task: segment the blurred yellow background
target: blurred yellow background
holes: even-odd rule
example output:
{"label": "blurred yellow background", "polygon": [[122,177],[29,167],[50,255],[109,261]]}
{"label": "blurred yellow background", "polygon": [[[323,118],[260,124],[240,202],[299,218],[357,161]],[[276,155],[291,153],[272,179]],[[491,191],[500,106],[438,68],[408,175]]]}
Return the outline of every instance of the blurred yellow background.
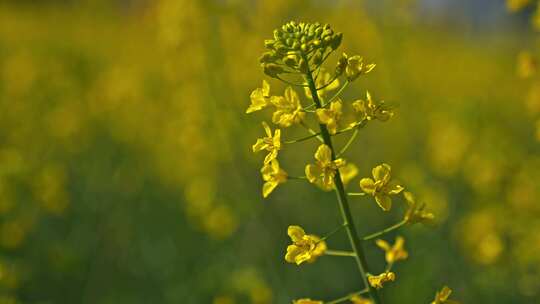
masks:
{"label": "blurred yellow background", "polygon": [[[360,283],[347,261],[329,258],[300,269],[282,260],[288,240],[285,231],[290,223],[330,232],[340,218],[332,194],[322,194],[306,183],[291,183],[278,188],[267,201],[260,196],[260,155],[251,154],[251,145],[260,134],[259,117],[244,115],[250,93],[264,78],[280,90],[283,86],[263,75],[257,60],[274,28],[292,19],[328,23],[344,34],[343,51],[360,54],[378,67],[344,93],[347,98],[363,97],[365,90],[397,106],[395,120],[364,129],[349,154],[355,156],[362,177],[376,164],[387,161],[404,184],[432,209],[441,223],[435,228],[414,227],[403,232],[407,238],[411,258],[401,266],[398,283],[382,292],[387,303],[428,303],[441,284],[449,284],[463,303],[540,303],[540,82],[535,68],[539,40],[529,22],[534,6],[512,15],[503,1],[444,1],[202,0],[88,1],[0,1],[0,303],[258,303],[287,303],[297,297],[329,298],[347,293]],[[351,200],[361,234],[385,227],[399,219],[399,209],[388,216],[366,198]],[[300,170],[311,158],[316,143],[306,142],[283,154],[283,161]],[[377,249],[368,250],[369,259],[384,264]],[[332,241],[344,248],[346,239]]]}

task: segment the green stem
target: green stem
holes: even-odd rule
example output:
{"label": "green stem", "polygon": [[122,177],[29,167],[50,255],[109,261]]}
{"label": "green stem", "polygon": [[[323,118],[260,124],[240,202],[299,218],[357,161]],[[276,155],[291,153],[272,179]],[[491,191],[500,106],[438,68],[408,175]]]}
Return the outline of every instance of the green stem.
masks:
{"label": "green stem", "polygon": [[334,229],[334,230],[327,234],[322,238],[321,239],[320,241],[323,241],[327,239],[331,236],[338,232],[346,226],[346,224],[343,224],[338,227]]}
{"label": "green stem", "polygon": [[356,257],[356,255],[355,253],[350,251],[332,250],[326,250],[325,253],[325,255],[338,256],[352,257]]}
{"label": "green stem", "polygon": [[348,300],[354,296],[364,294],[369,292],[369,291],[366,287],[366,289],[356,292],[352,293],[340,298],[333,300],[329,302],[326,302],[326,304],[336,304],[341,303]]}
{"label": "green stem", "polygon": [[371,240],[379,237],[394,230],[398,229],[408,223],[406,222],[408,221],[404,220],[402,221],[397,223],[387,228],[377,232],[364,237],[363,238],[362,240],[365,241]]}
{"label": "green stem", "polygon": [[348,79],[341,88],[323,105],[321,106],[324,107],[329,104],[339,96],[348,85],[349,83]]}
{"label": "green stem", "polygon": [[354,131],[353,133],[347,142],[339,152],[337,156],[338,157],[339,157],[344,154],[351,144],[352,144],[359,132],[359,128],[357,127]]}
{"label": "green stem", "polygon": [[287,141],[282,142],[286,144],[291,144],[300,142],[311,139],[312,138],[319,136],[319,134],[317,133],[306,136],[298,139]]}
{"label": "green stem", "polygon": [[[367,275],[370,271],[368,265],[365,255],[361,246],[361,242],[359,237],[352,217],[347,199],[347,195],[344,188],[339,170],[336,170],[336,173],[334,177],[335,190],[343,221],[346,226],[347,233],[352,249],[356,255],[355,258],[363,283],[368,289],[369,294],[374,303],[375,304],[380,304],[382,303],[378,294],[377,290],[370,285],[367,279]],[[306,72],[306,79],[314,102],[317,108],[322,108],[322,107],[313,78],[311,71]],[[332,159],[336,160],[336,154],[334,150],[330,134],[324,124],[319,124],[321,134],[325,144],[331,149],[332,155]]]}
{"label": "green stem", "polygon": [[352,196],[364,196],[367,194],[363,192],[348,192],[347,195]]}

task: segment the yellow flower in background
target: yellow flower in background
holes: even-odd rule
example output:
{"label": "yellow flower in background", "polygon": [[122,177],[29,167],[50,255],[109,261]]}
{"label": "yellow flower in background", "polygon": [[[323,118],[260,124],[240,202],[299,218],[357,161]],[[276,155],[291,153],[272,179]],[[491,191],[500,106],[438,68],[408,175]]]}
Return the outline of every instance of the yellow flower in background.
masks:
{"label": "yellow flower in background", "polygon": [[290,263],[296,263],[298,266],[304,262],[313,262],[320,256],[324,254],[327,248],[326,243],[319,238],[318,236],[314,235],[307,235],[301,227],[297,226],[288,226],[288,234],[291,239],[293,244],[287,247],[287,252],[285,256],[285,260]]}
{"label": "yellow flower in background", "polygon": [[539,118],[536,122],[536,133],[535,131],[537,141],[540,141],[540,120]]}
{"label": "yellow flower in background", "polygon": [[384,122],[391,118],[394,114],[391,108],[383,103],[384,101],[377,103],[374,102],[369,91],[366,91],[366,100],[358,100],[353,102],[352,106],[355,112],[359,114],[361,120],[373,120],[375,119]]}
{"label": "yellow flower in background", "polygon": [[353,304],[373,304],[373,301],[370,299],[362,297],[358,295],[355,295],[351,297],[350,300]]}
{"label": "yellow flower in background", "polygon": [[401,260],[405,260],[408,256],[408,252],[404,249],[404,241],[405,243],[404,237],[398,236],[393,246],[392,246],[387,242],[381,239],[376,240],[376,245],[385,251],[385,259],[388,264],[392,264],[397,261]]}
{"label": "yellow flower in background", "polygon": [[[339,80],[329,73],[323,68],[321,68],[319,75],[315,80],[315,84],[316,88],[321,88],[318,90],[319,98],[323,101],[326,93],[334,90],[338,88],[340,84]],[[305,90],[305,94],[308,99],[312,99],[311,90],[306,85]]]}
{"label": "yellow flower in background", "polygon": [[304,298],[302,299],[295,300],[294,299],[293,304],[323,304],[324,302],[322,301],[312,300],[308,298]]}
{"label": "yellow flower in background", "polygon": [[306,176],[310,183],[312,183],[318,186],[325,191],[329,191],[333,189],[334,185],[334,178],[337,170],[342,167],[345,166],[346,162],[340,158],[332,161],[332,155],[331,150],[328,146],[323,144],[319,146],[315,154],[316,164],[308,164],[305,168],[305,172]]}
{"label": "yellow flower in background", "polygon": [[284,96],[272,96],[269,101],[276,107],[276,111],[273,114],[272,118],[272,122],[282,127],[288,127],[293,124],[301,122],[305,118],[305,113],[302,109],[299,98],[296,92],[290,86],[286,88]]}
{"label": "yellow flower in background", "polygon": [[449,300],[449,296],[451,295],[452,291],[449,287],[445,286],[444,286],[441,291],[436,293],[434,301],[431,302],[431,304],[459,304],[459,302],[453,300]]}
{"label": "yellow flower in background", "polygon": [[346,185],[353,179],[358,175],[358,169],[356,165],[352,163],[347,163],[347,164],[339,168],[340,175],[342,180],[343,184]]}
{"label": "yellow flower in background", "polygon": [[250,113],[261,110],[269,105],[270,93],[270,87],[268,83],[264,80],[263,80],[261,88],[258,88],[253,91],[250,96],[251,103],[246,111],[246,113]]}
{"label": "yellow flower in background", "polygon": [[253,152],[257,152],[265,150],[269,152],[266,156],[264,160],[264,164],[268,164],[272,160],[276,158],[281,147],[281,130],[277,128],[272,136],[272,131],[266,122],[262,122],[263,127],[267,136],[263,138],[259,138],[256,142],[252,147]]}
{"label": "yellow flower in background", "polygon": [[212,304],[235,304],[236,302],[232,296],[225,295],[222,295],[214,297]]}
{"label": "yellow flower in background", "polygon": [[537,70],[537,64],[536,60],[529,51],[521,51],[518,55],[517,59],[517,63],[516,70],[518,76],[522,78],[529,78],[535,74]]}
{"label": "yellow flower in background", "polygon": [[346,75],[347,80],[351,82],[357,79],[360,75],[369,73],[374,69],[376,65],[372,63],[370,64],[365,64],[361,56],[357,55],[350,57],[344,52],[339,60],[336,70],[337,74],[345,72],[345,77]]}
{"label": "yellow flower in background", "polygon": [[532,3],[532,0],[507,0],[506,3],[508,10],[515,12],[520,10]]}
{"label": "yellow flower in background", "polygon": [[277,159],[272,159],[271,162],[264,165],[261,170],[262,177],[265,182],[262,189],[262,194],[265,199],[269,194],[280,184],[286,182],[288,176],[286,172],[282,169],[280,167],[279,163]]}
{"label": "yellow flower in background", "polygon": [[370,275],[368,275],[368,281],[371,286],[377,289],[381,289],[386,282],[395,281],[396,276],[395,273],[388,271],[385,272],[380,274],[376,276]]}
{"label": "yellow flower in background", "polygon": [[372,169],[372,174],[374,179],[368,178],[364,178],[360,180],[360,186],[363,191],[368,194],[374,196],[377,203],[385,212],[391,209],[392,203],[390,196],[393,195],[399,194],[404,188],[396,183],[397,182],[391,180],[391,169],[390,165],[384,163]]}
{"label": "yellow flower in background", "polygon": [[320,123],[325,124],[330,134],[335,134],[337,131],[338,122],[342,115],[342,100],[338,100],[331,103],[329,108],[316,109],[316,113]]}
{"label": "yellow flower in background", "polygon": [[415,199],[412,193],[408,192],[404,192],[404,197],[408,205],[408,208],[404,216],[404,220],[411,224],[418,223],[422,223],[429,224],[433,223],[435,217],[433,213],[428,212],[424,210],[426,204],[418,204]]}

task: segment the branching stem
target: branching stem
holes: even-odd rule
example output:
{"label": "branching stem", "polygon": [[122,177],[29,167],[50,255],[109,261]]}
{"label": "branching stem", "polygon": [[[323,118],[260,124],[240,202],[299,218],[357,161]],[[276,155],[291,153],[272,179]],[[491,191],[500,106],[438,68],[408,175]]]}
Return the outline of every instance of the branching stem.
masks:
{"label": "branching stem", "polygon": [[362,240],[365,241],[371,240],[376,238],[380,237],[385,234],[395,230],[398,229],[406,224],[407,224],[407,220],[403,220],[389,227],[377,232],[364,237],[363,238]]}

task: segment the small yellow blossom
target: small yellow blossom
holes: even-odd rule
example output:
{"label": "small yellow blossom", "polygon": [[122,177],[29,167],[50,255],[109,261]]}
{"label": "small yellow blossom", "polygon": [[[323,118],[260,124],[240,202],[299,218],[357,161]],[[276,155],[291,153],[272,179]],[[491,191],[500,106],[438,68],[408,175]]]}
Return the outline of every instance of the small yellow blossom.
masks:
{"label": "small yellow blossom", "polygon": [[353,102],[352,106],[355,112],[359,114],[361,120],[366,120],[370,121],[375,119],[384,122],[391,118],[394,114],[390,106],[385,105],[384,101],[376,103],[373,100],[370,93],[367,90],[366,95],[366,100],[358,100]]}
{"label": "small yellow blossom", "polygon": [[273,114],[272,118],[272,122],[282,127],[290,127],[292,124],[301,122],[305,118],[305,113],[302,109],[299,98],[296,92],[290,86],[286,88],[284,96],[272,96],[269,101],[276,107],[276,111]]}
{"label": "small yellow blossom", "polygon": [[295,263],[299,265],[304,262],[313,262],[320,256],[324,254],[327,248],[326,243],[319,238],[318,236],[314,235],[307,235],[301,227],[297,226],[288,226],[288,234],[291,239],[293,244],[287,247],[287,252],[285,256],[285,260],[290,263]]}
{"label": "small yellow blossom", "polygon": [[312,300],[308,298],[305,298],[301,299],[295,300],[294,299],[293,304],[323,304],[323,301]]}
{"label": "small yellow blossom", "polygon": [[352,82],[362,74],[366,74],[370,72],[374,69],[376,65],[372,63],[370,64],[365,64],[361,56],[357,55],[350,57],[344,52],[338,62],[337,72],[339,73],[344,71],[348,81]]}
{"label": "small yellow blossom", "polygon": [[[338,88],[340,84],[339,80],[323,69],[325,68],[321,68],[319,75],[320,76],[316,78],[315,83],[316,88],[320,88],[318,91],[319,99],[324,100],[325,95],[329,92],[334,90]],[[307,98],[312,99],[312,95],[310,90],[308,86],[304,87]]]}
{"label": "small yellow blossom", "polygon": [[435,216],[431,213],[424,210],[426,204],[418,204],[415,199],[412,193],[408,192],[404,192],[404,197],[408,205],[408,208],[404,216],[404,220],[411,224],[418,223],[424,223],[429,224],[433,223]]}
{"label": "small yellow blossom", "polygon": [[353,179],[358,175],[358,170],[357,166],[352,163],[348,163],[344,166],[339,168],[340,175],[342,180],[343,184],[346,185]]}
{"label": "small yellow blossom", "polygon": [[529,78],[535,74],[537,70],[537,63],[535,59],[531,54],[531,53],[527,51],[523,51],[519,53],[517,60],[517,65],[516,69],[517,71],[517,75],[522,78]]}
{"label": "small yellow blossom", "polygon": [[351,297],[350,300],[353,304],[373,304],[373,301],[370,299],[362,297],[358,295],[355,295]]}
{"label": "small yellow blossom", "polygon": [[360,186],[363,191],[370,195],[374,196],[377,203],[385,212],[391,209],[392,203],[390,196],[393,195],[399,194],[404,188],[396,183],[397,182],[391,180],[391,169],[390,165],[384,163],[372,169],[372,174],[374,179],[368,178],[364,178],[360,180]]}
{"label": "small yellow blossom", "polygon": [[337,132],[338,122],[342,115],[342,100],[338,100],[331,103],[329,108],[325,108],[317,109],[316,112],[320,123],[325,124],[330,134],[334,134]]}
{"label": "small yellow blossom", "polygon": [[257,152],[265,150],[269,152],[266,156],[264,160],[264,164],[270,163],[273,159],[277,158],[278,152],[281,147],[281,129],[276,129],[273,136],[272,131],[266,122],[262,123],[264,129],[267,136],[263,138],[259,138],[256,142],[252,147],[253,152]]}
{"label": "small yellow blossom", "polygon": [[514,12],[518,11],[524,8],[533,2],[531,1],[533,0],[507,0],[506,2],[508,10]]}
{"label": "small yellow blossom", "polygon": [[270,87],[268,83],[264,80],[263,80],[261,88],[258,88],[253,91],[252,92],[250,96],[251,103],[246,111],[246,113],[250,113],[261,110],[266,107],[270,104],[269,101],[270,97],[269,93],[270,91]]}
{"label": "small yellow blossom", "polygon": [[405,260],[408,256],[408,252],[404,249],[404,243],[405,241],[403,237],[399,236],[396,239],[395,244],[392,246],[387,242],[381,239],[376,240],[376,245],[385,251],[385,259],[388,264],[392,264],[397,261],[401,260]]}
{"label": "small yellow blossom", "polygon": [[332,161],[332,155],[331,150],[328,146],[323,144],[319,146],[315,154],[315,158],[316,160],[315,164],[308,164],[305,169],[305,173],[308,180],[312,183],[318,186],[325,191],[329,191],[333,189],[334,185],[334,178],[337,170],[342,167],[345,166],[346,162],[340,158]]}
{"label": "small yellow blossom", "polygon": [[445,286],[444,286],[441,291],[436,293],[434,301],[431,302],[431,304],[459,304],[459,302],[452,300],[449,299],[450,295],[451,295],[452,291],[449,287]]}
{"label": "small yellow blossom", "polygon": [[391,281],[394,281],[396,277],[395,273],[388,271],[385,272],[380,274],[376,276],[370,275],[368,275],[368,281],[371,286],[377,289],[381,289],[382,288],[384,283]]}
{"label": "small yellow blossom", "polygon": [[277,159],[273,159],[270,163],[264,165],[261,170],[262,177],[265,182],[262,189],[262,194],[265,199],[269,194],[280,184],[286,182],[288,175],[284,170],[280,168],[279,163]]}

